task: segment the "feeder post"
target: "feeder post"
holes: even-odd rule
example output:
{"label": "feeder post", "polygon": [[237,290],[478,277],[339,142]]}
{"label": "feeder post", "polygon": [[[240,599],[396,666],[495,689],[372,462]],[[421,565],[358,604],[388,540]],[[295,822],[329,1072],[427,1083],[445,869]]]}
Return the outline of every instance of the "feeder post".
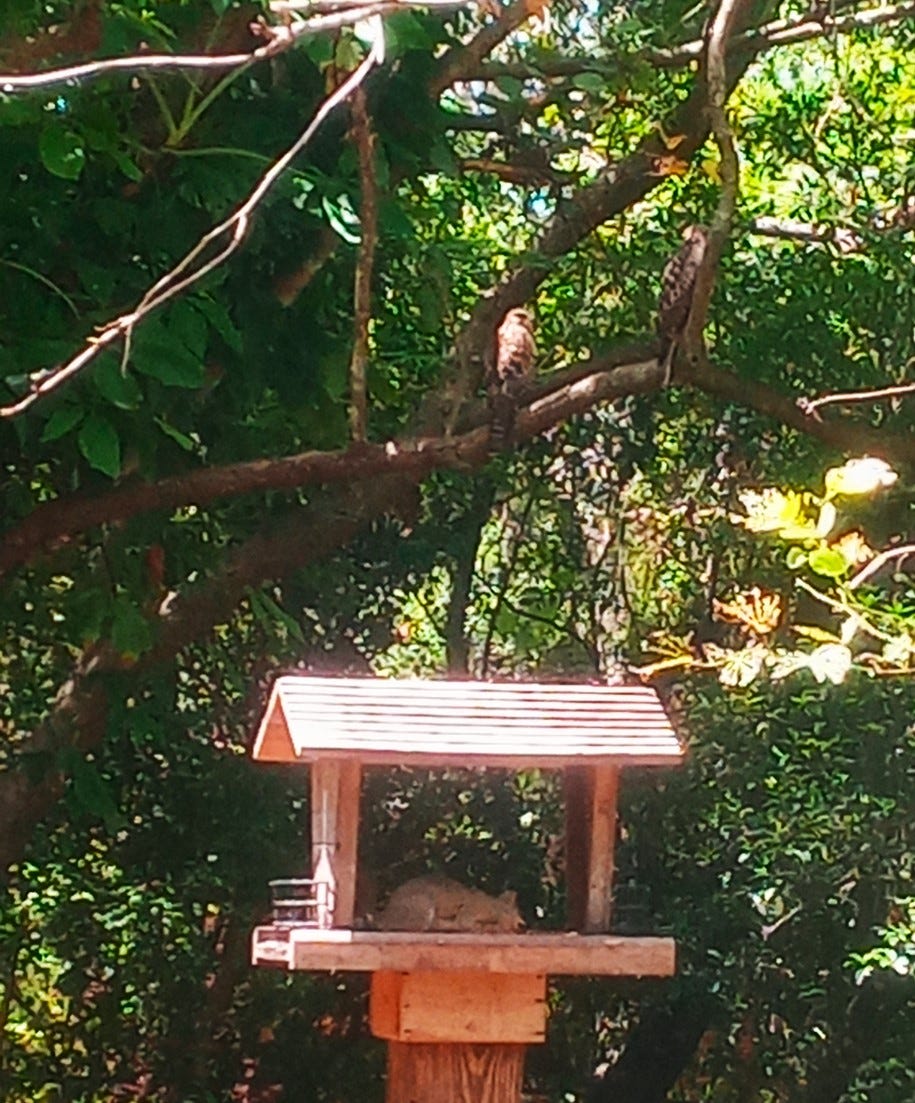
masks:
{"label": "feeder post", "polygon": [[566,826],[566,852],[568,925],[571,929],[589,933],[601,933],[610,931],[612,912],[612,888],[617,814],[618,768],[612,765],[567,767],[564,774],[564,787]]}
{"label": "feeder post", "polygon": [[320,928],[340,927],[351,928],[354,920],[361,767],[357,760],[320,758],[311,764],[311,841],[312,877],[327,886],[325,890],[318,889],[317,921]]}
{"label": "feeder post", "polygon": [[388,1042],[386,1103],[510,1103],[517,1103],[521,1099],[525,1045],[497,1044],[433,1044]]}

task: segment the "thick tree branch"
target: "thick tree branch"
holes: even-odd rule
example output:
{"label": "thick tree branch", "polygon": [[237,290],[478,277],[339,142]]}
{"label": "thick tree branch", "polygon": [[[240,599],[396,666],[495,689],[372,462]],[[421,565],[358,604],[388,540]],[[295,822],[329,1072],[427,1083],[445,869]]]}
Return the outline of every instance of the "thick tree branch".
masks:
{"label": "thick tree branch", "polygon": [[709,26],[705,70],[708,93],[708,115],[718,152],[721,187],[718,203],[709,230],[707,247],[697,276],[684,343],[686,355],[693,358],[702,343],[707,316],[722,251],[730,232],[736,208],[739,179],[739,165],[732,132],[727,119],[726,104],[729,93],[726,66],[728,44],[738,24],[745,19],[750,7],[748,0],[721,0],[717,11]]}
{"label": "thick tree branch", "polygon": [[[29,771],[19,768],[0,773],[0,801],[7,833],[0,838],[0,867],[18,860],[35,824],[46,815],[64,790],[65,778],[55,762],[60,749],[69,745],[83,751],[99,745],[104,736],[110,677],[129,669],[133,678],[172,661],[187,645],[203,639],[242,599],[248,589],[279,578],[332,554],[378,517],[393,510],[428,470],[438,467],[480,468],[489,458],[488,427],[472,429],[459,438],[426,442],[414,452],[377,451],[375,465],[366,477],[324,497],[309,508],[293,509],[283,520],[239,546],[209,580],[175,599],[162,619],[155,648],[130,665],[108,645],[88,652],[62,689],[48,718],[19,749],[19,755],[45,767]],[[574,414],[627,394],[652,392],[661,388],[662,372],[652,349],[644,348],[650,355],[638,362],[619,355],[596,358],[540,385],[538,396],[518,413],[515,430],[518,440],[530,438]],[[862,427],[807,418],[790,398],[745,378],[713,368],[704,357],[688,367],[688,383],[709,394],[753,408],[837,448],[882,456],[901,462],[915,463],[915,439],[908,435],[894,437]],[[312,456],[314,461],[359,465],[370,461],[364,452]]]}
{"label": "thick tree branch", "polygon": [[[572,76],[587,72],[596,72],[618,79],[621,68],[634,63],[647,63],[660,70],[682,70],[701,58],[704,47],[703,39],[695,39],[667,49],[648,48],[631,52],[619,57],[593,57],[546,58],[539,62],[484,63],[456,75],[456,80],[491,80],[501,76],[510,76],[520,80]],[[915,2],[908,1],[903,3],[873,7],[842,14],[834,12],[813,19],[807,14],[786,20],[771,21],[737,35],[728,43],[728,53],[749,49],[757,53],[762,53],[774,48],[839,34],[847,34],[884,25],[901,24],[915,17]]]}
{"label": "thick tree branch", "polygon": [[[416,483],[435,470],[466,470],[482,467],[488,459],[488,420],[484,402],[478,402],[467,413],[458,436],[419,437],[380,445],[363,444],[344,450],[306,452],[276,459],[265,459],[201,470],[148,484],[125,485],[98,497],[69,497],[43,503],[0,540],[0,576],[33,559],[47,549],[100,525],[123,522],[146,512],[172,510],[257,492],[298,489],[310,485],[354,484],[395,475]],[[650,393],[661,388],[663,371],[658,367],[652,344],[618,348],[542,378],[517,413],[516,432],[519,441],[528,440],[600,404],[629,395]],[[702,355],[693,366],[685,366],[678,379],[683,383],[762,414],[839,450],[878,455],[902,464],[915,463],[915,440],[905,434],[893,434],[842,421],[823,421],[807,416],[793,397],[714,366]]]}
{"label": "thick tree branch", "polygon": [[797,400],[763,384],[712,365],[703,354],[695,363],[684,364],[678,376],[679,381],[714,396],[764,415],[788,427],[804,433],[840,451],[878,456],[890,462],[910,466],[915,464],[915,437],[908,433],[890,433],[863,425],[856,425],[843,420],[827,421],[809,417],[798,405]]}
{"label": "thick tree branch", "polygon": [[361,192],[360,221],[361,237],[355,272],[354,295],[354,337],[349,376],[350,380],[349,413],[351,439],[356,442],[365,442],[367,433],[367,371],[369,352],[369,332],[372,305],[371,296],[372,277],[377,239],[377,185],[375,169],[375,140],[369,116],[365,91],[360,86],[354,94],[352,109],[353,120],[352,135],[357,151]]}
{"label": "thick tree branch", "polygon": [[[233,551],[216,574],[170,605],[170,611],[162,617],[155,647],[131,663],[108,645],[91,648],[77,664],[71,678],[63,685],[49,715],[17,751],[17,768],[0,772],[0,806],[3,810],[4,833],[0,835],[0,872],[19,860],[35,824],[46,815],[65,790],[66,781],[58,756],[68,746],[85,752],[100,745],[104,737],[108,697],[112,689],[111,679],[129,670],[132,682],[173,659],[190,643],[205,638],[213,627],[224,622],[250,589],[269,579],[282,577],[350,542],[358,532],[395,505],[404,481],[381,478],[353,488],[347,488],[307,509],[292,509],[283,521],[256,535]],[[29,770],[24,767],[26,760],[35,763]]]}
{"label": "thick tree branch", "polygon": [[[266,490],[293,490],[307,485],[351,483],[394,474],[418,481],[435,469],[480,466],[487,457],[487,433],[478,428],[488,422],[484,404],[479,402],[464,422],[465,433],[456,439],[418,438],[382,445],[365,445],[327,452],[311,451],[276,459],[264,459],[200,470],[151,483],[124,485],[100,496],[72,496],[43,503],[0,540],[0,575],[26,562],[46,548],[99,525],[122,522],[146,512],[171,510],[192,504],[205,505],[215,500]],[[643,367],[652,365],[649,348],[626,346],[595,359],[571,367],[544,380],[533,393],[529,411],[524,413],[525,437],[533,436],[598,401],[629,392],[616,388],[632,386],[640,392],[654,387],[654,377]],[[612,395],[606,390],[607,384],[595,384],[588,378],[618,369],[625,373],[614,382]]]}
{"label": "thick tree branch", "polygon": [[492,23],[486,25],[467,43],[453,48],[443,55],[438,64],[436,73],[430,83],[430,93],[436,98],[455,81],[463,79],[462,73],[479,65],[486,56],[513,31],[528,19],[530,12],[529,0],[512,0]]}

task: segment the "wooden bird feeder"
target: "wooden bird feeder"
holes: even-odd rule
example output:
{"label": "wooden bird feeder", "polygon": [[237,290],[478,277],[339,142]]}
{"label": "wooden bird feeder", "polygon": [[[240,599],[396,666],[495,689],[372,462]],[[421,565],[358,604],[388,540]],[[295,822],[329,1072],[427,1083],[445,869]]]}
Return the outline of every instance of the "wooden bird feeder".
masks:
{"label": "wooden bird feeder", "polygon": [[[255,741],[253,757],[259,761],[308,764],[311,775],[311,879],[274,883],[274,923],[254,929],[253,963],[302,970],[371,972],[370,1029],[388,1043],[387,1103],[514,1103],[520,1099],[525,1046],[546,1038],[546,975],[669,976],[675,971],[675,942],[668,938],[610,934],[619,770],[627,766],[671,766],[681,763],[683,751],[654,690],[644,687],[333,678],[298,675],[277,678]],[[556,768],[564,771],[568,931],[543,933],[461,933],[354,930],[359,800],[363,766]]]}

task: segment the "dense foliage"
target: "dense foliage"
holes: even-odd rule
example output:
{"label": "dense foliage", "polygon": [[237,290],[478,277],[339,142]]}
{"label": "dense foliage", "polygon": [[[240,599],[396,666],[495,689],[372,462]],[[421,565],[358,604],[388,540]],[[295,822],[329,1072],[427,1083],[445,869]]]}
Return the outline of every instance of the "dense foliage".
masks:
{"label": "dense foliage", "polygon": [[[362,86],[374,172],[367,174],[358,109],[339,105],[267,194],[233,257],[96,351],[94,343],[244,198],[365,54],[363,29],[306,35],[247,67],[134,69],[18,89],[11,76],[131,53],[244,54],[265,45],[249,28],[260,8],[221,0],[7,0],[0,35],[0,491],[2,495],[0,695],[0,1097],[11,1100],[380,1100],[383,1052],[365,1033],[362,983],[251,970],[246,946],[273,875],[306,873],[308,815],[302,776],[249,763],[247,745],[271,675],[282,668],[603,680],[650,667],[691,751],[679,775],[626,777],[619,839],[619,924],[675,933],[682,951],[673,982],[555,984],[549,1044],[529,1054],[530,1092],[559,1099],[902,1103],[915,1094],[915,773],[913,588],[895,557],[851,594],[847,583],[877,551],[911,540],[911,402],[902,394],[809,409],[798,398],[904,384],[915,350],[912,8],[735,1],[727,48],[728,117],[741,155],[738,206],[715,278],[704,347],[681,354],[665,388],[653,331],[661,272],[688,222],[720,223],[728,178],[710,129],[703,33],[716,5],[511,2],[386,13],[387,56]],[[561,808],[555,777],[398,772],[366,781],[362,848],[372,900],[426,868],[444,869],[493,892],[514,887],[531,926],[562,925]],[[514,451],[489,456],[482,370],[495,324],[521,302],[537,316],[540,381],[518,410]],[[885,458],[900,478],[816,527],[825,471],[864,453]],[[721,655],[807,653],[818,645],[844,647],[841,679],[805,659],[776,679]],[[351,442],[347,401],[360,342],[368,344],[368,440]],[[841,627],[852,613],[896,641],[893,662],[866,662]],[[32,403],[27,396],[84,347],[98,356]],[[353,304],[376,235],[369,321]],[[752,523],[761,487],[778,497],[777,524]]]}

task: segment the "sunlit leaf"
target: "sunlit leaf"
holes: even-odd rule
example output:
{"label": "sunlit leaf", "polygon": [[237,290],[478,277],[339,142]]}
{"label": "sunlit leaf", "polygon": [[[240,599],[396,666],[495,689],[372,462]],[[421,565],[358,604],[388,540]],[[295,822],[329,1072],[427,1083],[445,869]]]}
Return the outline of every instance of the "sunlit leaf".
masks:
{"label": "sunlit leaf", "polygon": [[827,495],[859,495],[871,493],[878,489],[893,485],[899,476],[883,459],[866,456],[850,460],[840,467],[828,469],[825,476],[825,486]]}
{"label": "sunlit leaf", "polygon": [[824,644],[813,651],[808,658],[808,665],[816,680],[821,683],[828,681],[834,684],[841,684],[845,679],[852,665],[853,657],[849,648],[840,644]]}
{"label": "sunlit leaf", "polygon": [[812,550],[809,555],[808,560],[810,568],[819,575],[836,579],[843,577],[847,573],[848,564],[841,552],[830,547],[821,547]]}

